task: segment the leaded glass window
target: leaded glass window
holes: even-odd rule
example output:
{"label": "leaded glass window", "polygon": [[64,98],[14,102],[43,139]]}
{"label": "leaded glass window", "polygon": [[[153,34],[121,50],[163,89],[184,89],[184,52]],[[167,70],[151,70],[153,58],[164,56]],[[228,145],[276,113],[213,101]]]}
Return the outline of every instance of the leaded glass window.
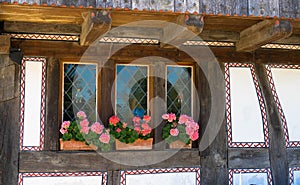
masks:
{"label": "leaded glass window", "polygon": [[64,73],[63,80],[63,120],[74,120],[77,112],[80,111],[84,111],[87,115],[88,120],[92,121],[96,121],[97,116],[96,106],[97,102],[96,98],[97,88],[97,68],[96,64],[78,64],[64,63],[63,69]]}
{"label": "leaded glass window", "polygon": [[170,113],[175,113],[176,115],[185,114],[191,116],[192,112],[192,105],[191,107],[192,95],[191,85],[192,83],[192,69],[191,67],[183,66],[167,66],[167,94],[166,92],[167,100],[167,112]]}
{"label": "leaded glass window", "polygon": [[117,64],[116,69],[116,113],[118,117],[122,120],[129,122],[130,119],[134,116],[142,116],[148,113],[148,66],[136,66],[131,65]]}

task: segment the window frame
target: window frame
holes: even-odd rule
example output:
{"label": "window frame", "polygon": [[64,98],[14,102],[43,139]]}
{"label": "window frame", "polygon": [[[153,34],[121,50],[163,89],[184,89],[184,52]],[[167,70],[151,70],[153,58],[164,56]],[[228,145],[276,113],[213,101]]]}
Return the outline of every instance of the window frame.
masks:
{"label": "window frame", "polygon": [[100,110],[99,107],[100,88],[101,88],[99,84],[100,80],[99,79],[99,64],[95,62],[80,62],[77,60],[62,60],[60,63],[60,68],[61,68],[60,72],[60,76],[59,99],[59,119],[61,123],[63,121],[64,103],[64,64],[74,64],[81,65],[79,64],[90,65],[95,65],[96,69],[96,81],[95,85],[96,85],[95,89],[96,93],[96,104],[95,111],[96,115],[95,115],[97,120],[96,120],[97,122],[99,118],[99,114],[98,110]]}

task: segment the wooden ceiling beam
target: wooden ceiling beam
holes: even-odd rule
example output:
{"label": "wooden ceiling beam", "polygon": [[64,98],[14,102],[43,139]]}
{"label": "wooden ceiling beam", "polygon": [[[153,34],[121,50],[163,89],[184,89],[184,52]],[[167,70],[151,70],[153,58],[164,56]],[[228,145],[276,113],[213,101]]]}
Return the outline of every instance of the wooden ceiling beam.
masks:
{"label": "wooden ceiling beam", "polygon": [[194,38],[199,35],[202,31],[204,26],[204,20],[202,15],[180,15],[176,23],[178,24],[168,24],[167,26],[163,27],[163,30],[161,38],[161,47],[165,48],[166,47],[170,47],[179,46],[185,42]]}
{"label": "wooden ceiling beam", "polygon": [[80,45],[85,46],[87,46],[91,44],[98,38],[102,35],[109,31],[111,27],[111,17],[109,12],[104,10],[102,11],[96,11],[85,13],[84,19],[84,21],[82,24],[82,31],[80,35]]}
{"label": "wooden ceiling beam", "polygon": [[28,33],[47,34],[56,34],[75,35],[79,35],[81,32],[81,26],[76,24],[56,24],[58,23],[52,24],[38,23],[24,22],[20,22],[12,21],[14,22],[6,21],[4,23],[4,32],[9,33]]}
{"label": "wooden ceiling beam", "polygon": [[251,52],[261,47],[262,45],[273,42],[277,40],[282,39],[289,37],[292,33],[292,26],[289,20],[277,20],[271,19],[273,20],[265,20],[258,23],[240,32],[240,38],[236,44],[236,50],[239,51]]}

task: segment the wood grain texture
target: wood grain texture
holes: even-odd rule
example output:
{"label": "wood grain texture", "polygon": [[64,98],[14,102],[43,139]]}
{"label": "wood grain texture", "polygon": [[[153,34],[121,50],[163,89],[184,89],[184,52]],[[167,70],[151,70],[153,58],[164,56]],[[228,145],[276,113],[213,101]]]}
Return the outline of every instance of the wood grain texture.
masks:
{"label": "wood grain texture", "polygon": [[271,0],[273,1],[265,0],[250,0],[252,1],[248,1],[248,11],[249,11],[248,15],[261,16],[268,16],[272,17],[276,16],[279,17],[279,1],[281,0]]}
{"label": "wood grain texture", "polygon": [[[20,111],[19,106],[20,99],[19,97],[20,91],[19,93],[20,71],[20,67],[9,60],[8,55],[0,55],[0,59],[1,63],[0,66],[0,70],[9,70],[9,73],[15,77],[10,81],[16,88],[12,92],[8,92],[13,95],[11,98],[3,100],[2,98],[0,101],[0,110],[1,114],[0,119],[0,171],[2,172],[0,178],[2,185],[11,184],[16,185],[18,181],[18,163],[19,141],[20,136],[19,129],[20,129],[19,120]],[[0,84],[6,83],[6,78],[10,78],[10,75],[7,75],[0,79]],[[14,66],[14,68],[10,68],[10,66]]]}
{"label": "wood grain texture", "polygon": [[255,66],[256,70],[256,74],[262,91],[262,95],[265,102],[266,109],[267,115],[267,119],[269,132],[270,152],[269,150],[270,156],[270,165],[272,170],[273,184],[276,185],[289,185],[289,174],[287,158],[287,154],[286,150],[284,133],[279,112],[278,112],[276,103],[272,94],[272,91],[268,79],[266,71],[265,66],[261,64],[256,64]]}
{"label": "wood grain texture", "polygon": [[[201,157],[202,177],[201,182],[204,184],[227,184],[229,179],[228,178],[227,153],[227,142],[225,114],[221,125],[217,124],[213,124],[208,125],[211,114],[211,105],[213,101],[217,104],[222,105],[222,102],[218,102],[225,100],[221,97],[217,100],[212,100],[210,89],[209,87],[213,86],[222,92],[224,91],[222,83],[225,81],[219,81],[218,75],[224,75],[222,74],[218,74],[215,67],[219,67],[224,68],[221,66],[215,66],[220,64],[211,63],[207,62],[207,63],[201,66],[201,72],[199,77],[201,81],[200,86],[200,109],[201,135],[200,146],[199,150],[205,150],[201,152]],[[212,142],[205,148],[201,147],[204,142]],[[217,131],[216,137],[214,137],[214,131],[210,131],[213,130]],[[202,72],[207,71],[206,75]],[[211,82],[208,84],[208,80]],[[207,130],[211,130],[207,133]]]}
{"label": "wood grain texture", "polygon": [[288,148],[287,151],[288,159],[289,167],[299,167],[300,165],[300,148]]}
{"label": "wood grain texture", "polygon": [[273,42],[277,40],[282,39],[289,37],[292,33],[292,26],[290,22],[288,21],[264,20],[240,32],[240,39],[237,41],[236,46],[237,51],[243,51],[250,52],[259,48],[263,45],[269,43]]}
{"label": "wood grain texture", "polygon": [[81,27],[79,25],[73,24],[45,24],[22,22],[11,22],[7,21],[9,22],[4,22],[4,32],[17,33],[31,33],[50,34],[60,34],[75,35],[79,35],[81,31]]}
{"label": "wood grain texture", "polygon": [[[171,151],[130,151],[114,152],[106,153],[104,157],[100,154],[95,152],[47,152],[45,151],[41,152],[20,152],[20,161],[19,168],[20,172],[64,172],[87,171],[112,171],[123,170],[136,169],[138,166],[129,166],[117,163],[109,160],[109,155],[116,159],[126,162],[126,160],[132,160],[132,157],[139,157],[143,156],[144,160],[149,162],[154,161],[169,153]],[[183,150],[178,152],[174,155],[166,160],[159,163],[145,166],[141,166],[138,168],[162,168],[179,167],[183,167],[200,166],[200,161],[199,152],[196,150]],[[143,161],[140,163],[143,164]]]}
{"label": "wood grain texture", "polygon": [[60,80],[60,67],[58,59],[52,57],[47,59],[47,72],[46,93],[46,110],[45,131],[45,139],[44,150],[57,150],[58,148],[59,128],[61,119],[58,118],[59,112],[61,110],[59,107],[59,93],[61,92],[59,88]]}
{"label": "wood grain texture", "polygon": [[269,168],[270,166],[269,156],[269,152],[268,148],[228,148],[228,167],[231,168]]}

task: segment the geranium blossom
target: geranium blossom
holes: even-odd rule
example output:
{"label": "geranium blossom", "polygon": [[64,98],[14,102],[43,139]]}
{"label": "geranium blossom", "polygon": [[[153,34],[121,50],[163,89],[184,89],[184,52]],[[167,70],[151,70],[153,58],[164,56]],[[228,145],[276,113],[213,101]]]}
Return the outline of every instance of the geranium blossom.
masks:
{"label": "geranium blossom", "polygon": [[110,139],[110,135],[105,133],[101,134],[101,136],[99,138],[100,141],[107,144],[108,142],[109,144]]}
{"label": "geranium blossom", "polygon": [[82,127],[80,131],[81,133],[88,134],[89,132],[89,127]]}
{"label": "geranium blossom", "polygon": [[123,126],[122,124],[123,128],[125,128],[127,127],[127,123],[123,122]]}
{"label": "geranium blossom", "polygon": [[60,131],[61,134],[63,134],[67,133],[67,129],[65,128],[61,128]]}
{"label": "geranium blossom", "polygon": [[141,128],[138,126],[133,128],[135,129],[134,130],[139,134],[141,132]]}
{"label": "geranium blossom", "polygon": [[179,132],[180,131],[176,128],[172,129],[170,129],[170,135],[174,136],[178,136]]}
{"label": "geranium blossom", "polygon": [[101,134],[103,132],[104,126],[99,123],[100,122],[95,122],[91,127],[91,131],[96,132],[94,133]]}
{"label": "geranium blossom", "polygon": [[146,115],[143,117],[143,121],[145,121],[147,123],[151,121],[151,116]]}
{"label": "geranium blossom", "polygon": [[180,116],[179,119],[178,123],[181,124],[183,124],[192,119],[191,118],[191,117],[188,116],[183,114],[183,115]]}
{"label": "geranium blossom", "polygon": [[118,128],[117,127],[116,132],[120,133],[122,131],[120,130],[122,129]]}
{"label": "geranium blossom", "polygon": [[67,129],[70,125],[70,121],[64,121],[62,124],[61,128],[63,128]]}
{"label": "geranium blossom", "polygon": [[191,136],[190,134],[190,139],[193,141],[197,140],[199,136],[198,132],[194,132]]}
{"label": "geranium blossom", "polygon": [[172,122],[176,120],[176,115],[173,113],[169,113],[171,114],[165,114],[161,117],[164,119],[167,119],[169,121],[167,122]]}
{"label": "geranium blossom", "polygon": [[113,116],[109,118],[109,123],[115,126],[117,125],[117,124],[120,120],[117,116]]}
{"label": "geranium blossom", "polygon": [[139,124],[141,120],[141,118],[136,116],[132,118],[134,119],[133,120],[134,124]]}
{"label": "geranium blossom", "polygon": [[86,119],[85,119],[81,121],[80,124],[81,127],[88,127],[89,123],[90,122]]}
{"label": "geranium blossom", "polygon": [[77,114],[77,117],[80,119],[86,119],[86,115],[85,112],[81,111],[80,110]]}

